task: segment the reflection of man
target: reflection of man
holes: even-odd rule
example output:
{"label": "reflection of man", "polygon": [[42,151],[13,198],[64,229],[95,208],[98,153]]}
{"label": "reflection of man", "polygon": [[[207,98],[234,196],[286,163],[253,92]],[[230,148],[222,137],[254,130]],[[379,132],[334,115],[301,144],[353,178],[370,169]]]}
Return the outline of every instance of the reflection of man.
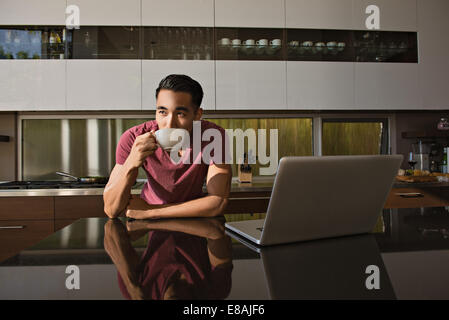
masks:
{"label": "reflection of man", "polygon": [[[200,218],[192,219],[135,220],[127,223],[128,232],[119,219],[109,220],[105,225],[105,231],[104,246],[117,268],[119,285],[122,294],[128,299],[223,299],[228,296],[231,288],[232,258],[232,251],[231,240],[224,232],[224,218]],[[141,258],[130,243],[148,233],[148,245]]]}
{"label": "reflection of man", "polygon": [[[191,147],[193,146],[193,137],[192,132],[193,122],[201,119],[202,111],[200,107],[203,96],[201,85],[196,81],[185,75],[170,75],[161,81],[156,91],[156,119],[131,128],[121,136],[116,153],[116,163],[104,192],[104,209],[107,215],[112,218],[116,217],[126,210],[126,216],[138,219],[169,217],[215,216],[222,214],[226,206],[229,193],[232,173],[230,165],[225,163],[224,157],[222,163],[195,163],[194,162],[174,164],[171,160],[169,153],[158,146],[154,133],[157,129],[170,128],[181,128],[190,131]],[[138,175],[138,169],[142,166],[147,174],[148,180],[142,191],[140,199],[130,199],[130,191]],[[201,120],[201,134],[207,129],[212,128],[220,130],[224,142],[225,131],[220,127],[210,122]],[[206,178],[208,196],[202,197],[202,187]],[[198,157],[189,148],[185,151],[190,153],[191,160]],[[202,151],[208,142],[201,142]]]}

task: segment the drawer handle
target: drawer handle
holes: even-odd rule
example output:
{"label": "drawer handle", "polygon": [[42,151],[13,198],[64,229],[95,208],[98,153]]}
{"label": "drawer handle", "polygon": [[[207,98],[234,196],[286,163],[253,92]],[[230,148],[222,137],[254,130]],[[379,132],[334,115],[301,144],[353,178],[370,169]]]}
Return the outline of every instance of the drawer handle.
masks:
{"label": "drawer handle", "polygon": [[15,226],[0,226],[0,229],[22,229],[26,227],[24,226],[19,225]]}
{"label": "drawer handle", "polygon": [[416,198],[423,197],[425,196],[421,193],[397,193],[395,194],[401,196],[399,197],[408,198]]}

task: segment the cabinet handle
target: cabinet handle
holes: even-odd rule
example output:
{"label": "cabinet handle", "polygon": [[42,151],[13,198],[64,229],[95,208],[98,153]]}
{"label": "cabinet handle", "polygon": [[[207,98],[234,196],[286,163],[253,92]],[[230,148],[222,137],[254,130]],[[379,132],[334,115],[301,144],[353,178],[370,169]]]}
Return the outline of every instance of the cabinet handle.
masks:
{"label": "cabinet handle", "polygon": [[421,193],[397,193],[395,194],[401,196],[399,197],[408,198],[416,198],[423,197],[425,196]]}
{"label": "cabinet handle", "polygon": [[19,225],[15,226],[0,226],[0,230],[3,229],[21,229],[25,228],[25,226]]}

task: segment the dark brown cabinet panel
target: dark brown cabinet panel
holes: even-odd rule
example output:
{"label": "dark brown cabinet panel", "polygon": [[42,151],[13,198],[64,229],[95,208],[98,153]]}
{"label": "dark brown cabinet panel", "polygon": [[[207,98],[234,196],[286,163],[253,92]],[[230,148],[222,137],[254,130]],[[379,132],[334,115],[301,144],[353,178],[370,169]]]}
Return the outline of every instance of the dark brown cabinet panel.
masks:
{"label": "dark brown cabinet panel", "polygon": [[0,220],[33,220],[54,219],[54,202],[53,197],[35,197],[30,196],[26,197],[0,197]]}
{"label": "dark brown cabinet panel", "polygon": [[104,211],[104,204],[102,196],[62,196],[58,197],[55,197],[55,220],[64,219],[74,219],[90,217],[107,217]]}
{"label": "dark brown cabinet panel", "polygon": [[2,244],[0,247],[0,261],[6,260],[6,259],[15,255],[21,251],[35,244],[45,238],[51,235],[54,231],[54,222],[52,218],[51,220],[18,220],[0,221],[0,243]]}

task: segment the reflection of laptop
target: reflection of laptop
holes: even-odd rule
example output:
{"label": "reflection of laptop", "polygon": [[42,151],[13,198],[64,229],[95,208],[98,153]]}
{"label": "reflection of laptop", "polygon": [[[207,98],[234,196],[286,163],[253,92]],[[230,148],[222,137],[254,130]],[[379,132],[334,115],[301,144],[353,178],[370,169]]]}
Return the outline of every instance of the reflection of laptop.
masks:
{"label": "reflection of laptop", "polygon": [[258,245],[269,245],[371,232],[375,226],[377,220],[380,215],[402,160],[402,155],[381,155],[377,156],[334,156],[312,157],[283,157],[280,161],[265,219],[231,222],[225,223],[228,229],[245,237]]}
{"label": "reflection of laptop", "polygon": [[[269,298],[274,299],[397,299],[378,247],[374,235],[368,234],[304,242],[264,247],[257,247],[249,245],[250,249],[256,250],[260,255],[260,260],[263,270]],[[368,266],[378,266],[378,287],[367,287],[367,281],[370,286],[375,282],[371,280],[372,271],[367,271]],[[248,242],[234,233],[227,231],[227,234],[248,246]]]}

